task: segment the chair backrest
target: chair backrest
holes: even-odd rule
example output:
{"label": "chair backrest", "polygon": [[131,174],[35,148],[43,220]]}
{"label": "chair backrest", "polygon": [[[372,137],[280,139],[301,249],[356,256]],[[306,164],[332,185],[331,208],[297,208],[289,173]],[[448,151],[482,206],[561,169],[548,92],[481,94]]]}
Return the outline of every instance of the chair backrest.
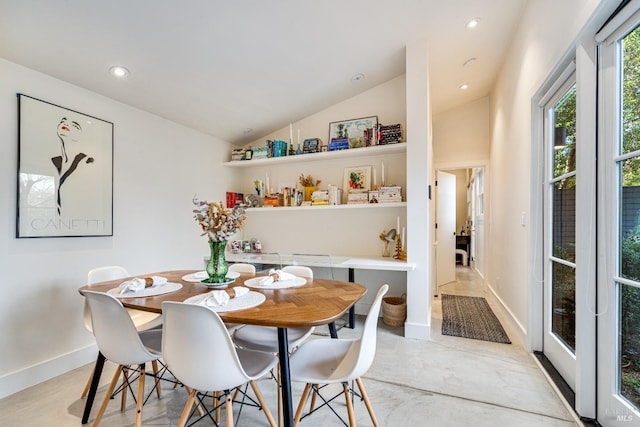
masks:
{"label": "chair backrest", "polygon": [[313,278],[313,270],[309,267],[298,265],[290,265],[282,268],[282,271],[293,274],[296,276],[301,277]]}
{"label": "chair backrest", "polygon": [[105,267],[94,268],[88,272],[88,283],[89,285],[100,282],[114,280],[129,277],[130,275],[128,271],[124,268],[120,266],[103,266]]}
{"label": "chair backrest", "polygon": [[[130,275],[126,269],[120,266],[107,266],[103,267],[95,268],[88,272],[87,281],[89,286],[96,283],[129,277]],[[93,332],[91,320],[91,314],[86,297],[85,299],[83,313],[85,327],[89,332]]]}
{"label": "chair backrest", "polygon": [[327,278],[334,280],[333,264],[331,256],[327,254],[310,254],[294,253],[292,256],[292,265],[313,265],[317,267],[315,271],[315,277]]}
{"label": "chair backrest", "polygon": [[228,271],[232,271],[240,273],[247,273],[254,274],[256,273],[256,269],[254,265],[246,263],[234,263],[229,265],[228,270]]}
{"label": "chair backrest", "polygon": [[141,364],[158,358],[158,355],[151,353],[143,344],[130,316],[120,301],[111,295],[104,293],[86,290],[81,292],[85,297],[90,307],[93,331],[100,352],[108,359],[118,364],[127,365]]}
{"label": "chair backrest", "polygon": [[388,284],[384,284],[379,289],[365,320],[362,335],[360,339],[354,341],[345,358],[334,374],[349,380],[361,377],[370,368],[375,356],[377,337],[377,327],[380,309],[383,296],[387,293],[389,288]]}
{"label": "chair backrest", "polygon": [[187,386],[197,390],[210,391],[231,389],[247,382],[250,378],[243,369],[232,341],[224,324],[217,313],[204,306],[174,302],[162,302],[163,320],[163,357],[171,371],[177,379]]}

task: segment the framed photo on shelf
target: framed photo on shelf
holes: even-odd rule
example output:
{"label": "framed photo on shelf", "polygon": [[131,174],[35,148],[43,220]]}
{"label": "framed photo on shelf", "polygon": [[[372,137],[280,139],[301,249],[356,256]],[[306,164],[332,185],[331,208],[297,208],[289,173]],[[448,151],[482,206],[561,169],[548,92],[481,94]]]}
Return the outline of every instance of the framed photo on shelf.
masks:
{"label": "framed photo on shelf", "polygon": [[348,167],[344,169],[343,182],[343,193],[346,195],[353,190],[359,191],[371,189],[371,178],[372,166],[359,166],[357,167]]}
{"label": "framed photo on shelf", "polygon": [[315,153],[320,151],[320,140],[317,138],[313,138],[309,139],[305,139],[303,142],[303,153]]}
{"label": "framed photo on shelf", "polygon": [[16,238],[53,237],[112,236],[113,194],[113,123],[18,93],[19,134],[18,143],[18,174]]}
{"label": "framed photo on shelf", "polygon": [[374,136],[378,123],[378,116],[372,116],[355,119],[333,122],[329,123],[329,138],[328,143],[345,139],[349,141],[349,148],[356,148],[370,146],[374,144]]}

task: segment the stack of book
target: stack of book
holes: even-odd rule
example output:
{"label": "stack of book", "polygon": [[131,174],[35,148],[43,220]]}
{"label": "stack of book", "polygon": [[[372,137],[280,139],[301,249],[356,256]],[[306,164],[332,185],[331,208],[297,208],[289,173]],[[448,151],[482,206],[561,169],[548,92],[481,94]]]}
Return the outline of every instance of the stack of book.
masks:
{"label": "stack of book", "polygon": [[317,206],[328,205],[329,203],[329,192],[326,190],[317,190],[312,193],[311,198],[311,202],[312,206]]}
{"label": "stack of book", "polygon": [[368,197],[368,190],[364,189],[350,189],[348,193],[347,200],[347,204],[366,204],[369,202]]}
{"label": "stack of book", "polygon": [[401,186],[384,186],[379,188],[378,201],[380,203],[391,203],[402,202]]}

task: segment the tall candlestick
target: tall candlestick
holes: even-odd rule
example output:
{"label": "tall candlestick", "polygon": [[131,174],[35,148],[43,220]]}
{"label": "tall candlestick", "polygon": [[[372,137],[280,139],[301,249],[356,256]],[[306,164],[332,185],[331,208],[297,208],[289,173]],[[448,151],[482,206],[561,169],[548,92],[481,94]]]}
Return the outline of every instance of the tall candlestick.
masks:
{"label": "tall candlestick", "polygon": [[374,168],[373,171],[373,186],[374,190],[377,189],[377,183],[376,168]]}
{"label": "tall candlestick", "polygon": [[290,123],[290,143],[293,143],[293,130],[292,123]]}
{"label": "tall candlestick", "polygon": [[405,245],[405,227],[403,227],[402,230],[402,235],[401,242],[403,249]]}
{"label": "tall candlestick", "polygon": [[400,230],[400,221],[399,216],[397,216],[397,221],[396,232],[397,234]]}
{"label": "tall candlestick", "polygon": [[266,196],[270,196],[270,192],[269,177],[268,173],[266,173],[266,190],[265,194]]}
{"label": "tall candlestick", "polygon": [[299,140],[301,139],[300,134],[300,128],[298,128],[297,131],[297,142],[299,146],[300,144],[301,141]]}

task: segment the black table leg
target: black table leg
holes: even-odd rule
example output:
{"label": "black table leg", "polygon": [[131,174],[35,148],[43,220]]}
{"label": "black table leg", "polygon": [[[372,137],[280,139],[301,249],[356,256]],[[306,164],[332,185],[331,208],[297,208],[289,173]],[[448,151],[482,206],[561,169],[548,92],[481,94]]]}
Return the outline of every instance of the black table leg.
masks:
{"label": "black table leg", "polygon": [[83,415],[82,420],[82,424],[86,424],[89,418],[101,375],[104,365],[106,358],[99,351],[96,362],[89,391],[88,392]]}
{"label": "black table leg", "polygon": [[292,400],[291,383],[289,366],[288,341],[287,329],[285,328],[277,327],[278,335],[279,360],[280,364],[280,376],[283,411],[283,422],[285,427],[293,427],[293,415]]}
{"label": "black table leg", "polygon": [[331,338],[333,339],[337,339],[338,338],[337,331],[336,327],[335,322],[332,322],[328,324],[329,329]]}
{"label": "black table leg", "polygon": [[[354,329],[355,325],[355,306],[352,306],[349,310],[349,320],[347,325],[350,329]],[[352,283],[355,283],[355,271],[353,268],[349,268],[348,271],[348,281]]]}

